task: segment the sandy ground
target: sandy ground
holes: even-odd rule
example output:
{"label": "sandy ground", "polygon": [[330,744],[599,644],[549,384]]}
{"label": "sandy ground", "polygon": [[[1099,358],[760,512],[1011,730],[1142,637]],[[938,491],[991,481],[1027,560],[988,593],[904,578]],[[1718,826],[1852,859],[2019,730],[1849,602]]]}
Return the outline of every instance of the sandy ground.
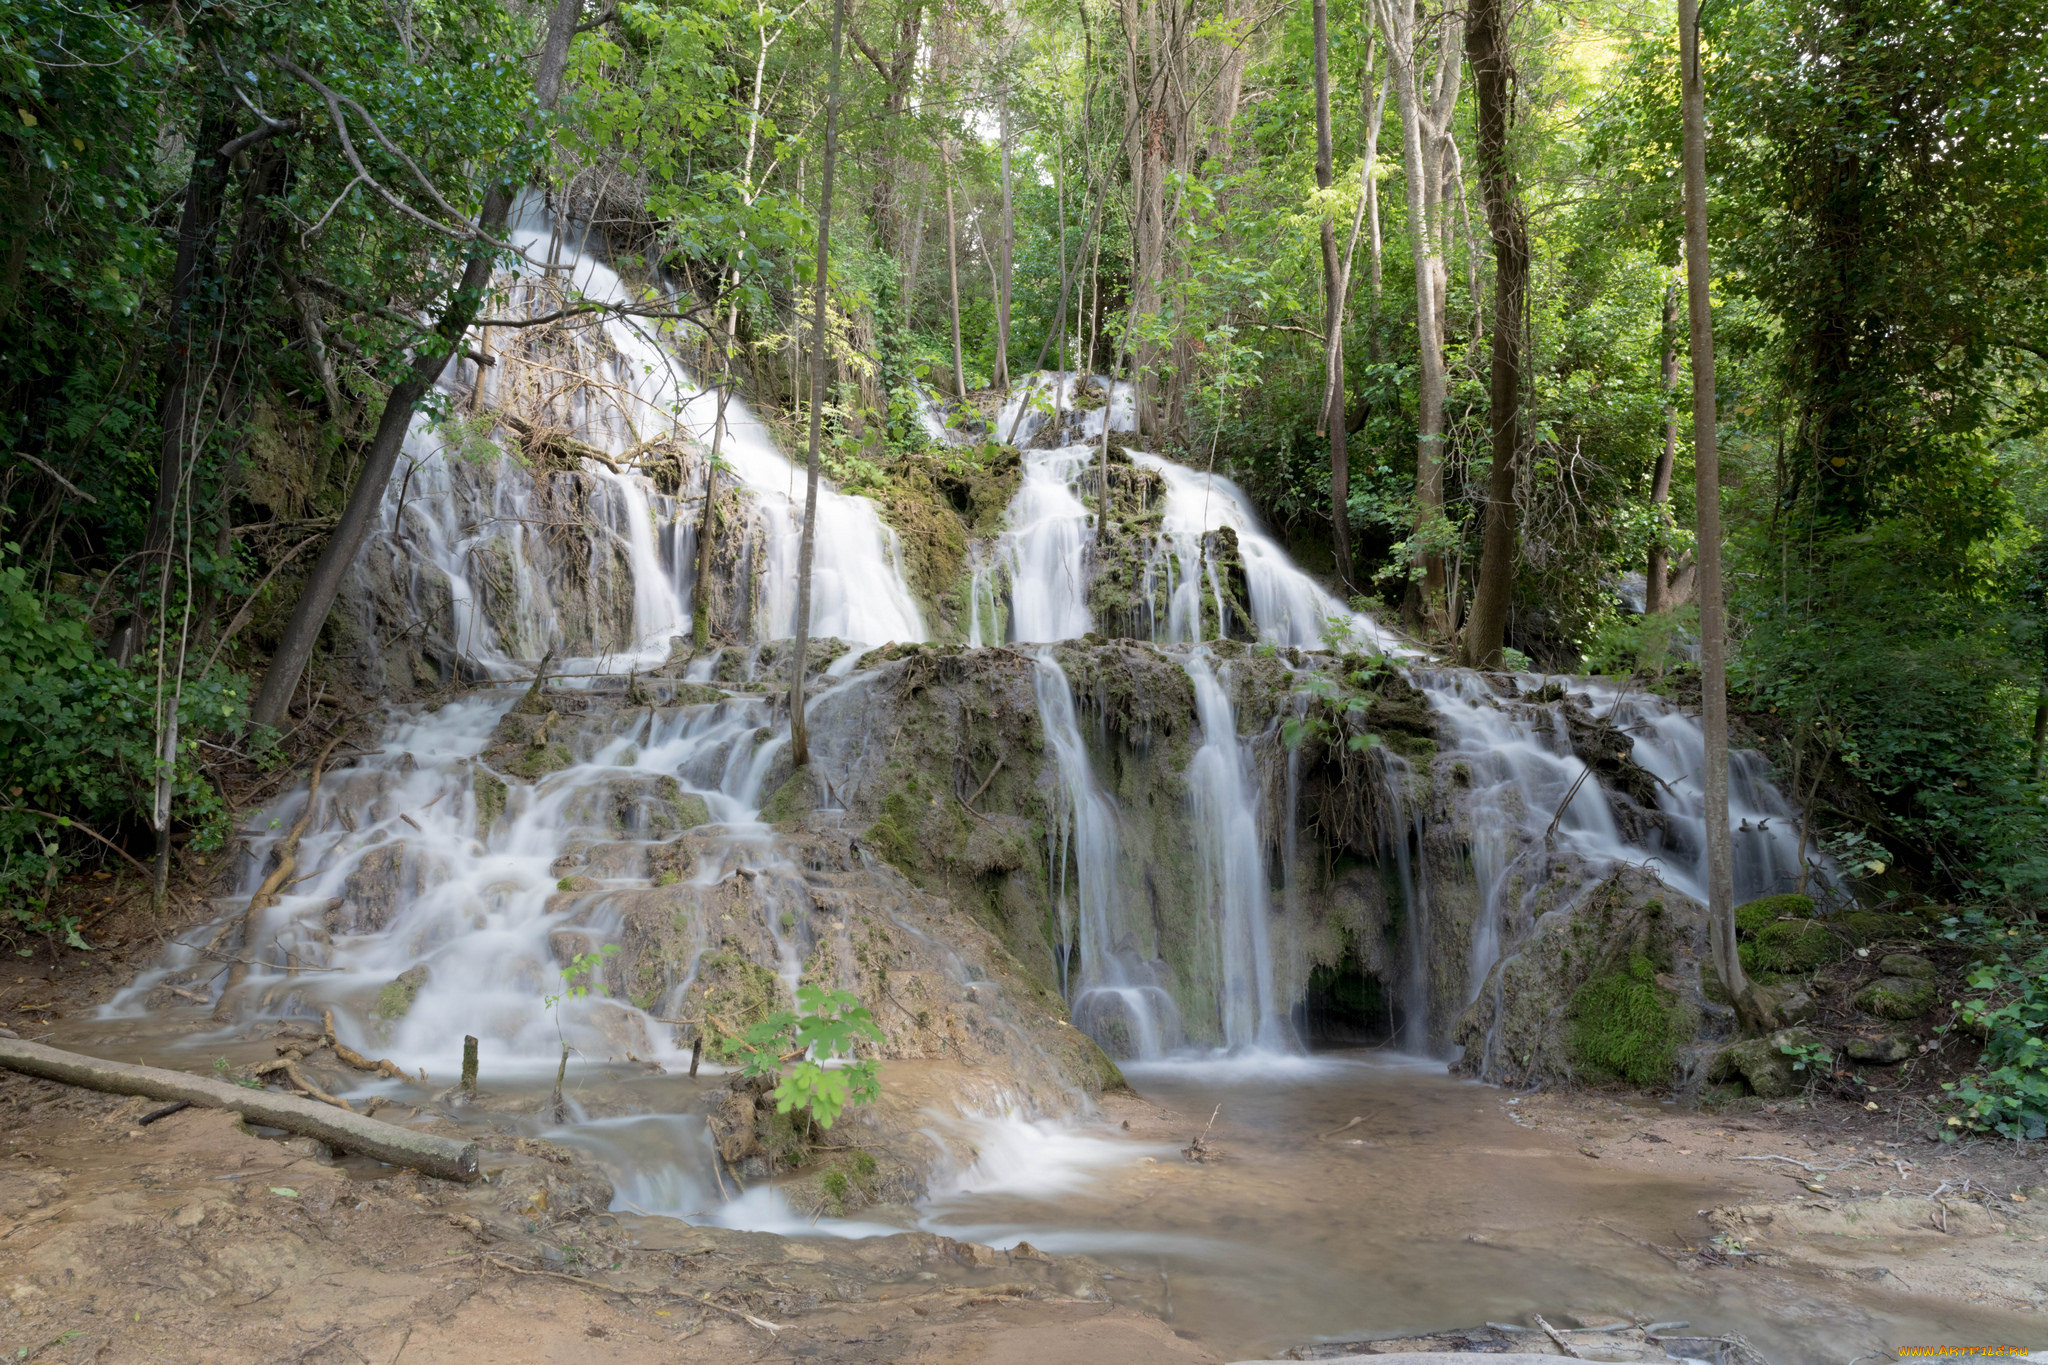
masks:
{"label": "sandy ground", "polygon": [[229,1114],[191,1109],[138,1129],[148,1105],[9,1075],[0,1079],[0,1346],[9,1360],[216,1362],[453,1362],[840,1361],[1015,1362],[1096,1359],[1150,1365],[1216,1360],[1148,1315],[1115,1305],[1096,1268],[1073,1259],[1002,1253],[920,1233],[856,1242],[814,1242],[687,1227],[671,1220],[551,1219],[534,1204],[535,1179],[516,1177],[544,1158],[494,1152],[484,1162],[495,1184],[463,1187],[327,1158],[306,1141],[253,1137]]}

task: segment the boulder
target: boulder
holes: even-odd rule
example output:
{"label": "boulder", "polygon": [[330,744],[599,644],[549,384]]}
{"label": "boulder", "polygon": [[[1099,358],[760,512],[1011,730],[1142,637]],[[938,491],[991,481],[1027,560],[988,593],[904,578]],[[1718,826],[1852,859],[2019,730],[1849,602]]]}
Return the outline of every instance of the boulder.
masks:
{"label": "boulder", "polygon": [[1858,1008],[1881,1018],[1896,1020],[1909,1020],[1919,1018],[1930,1012],[1938,1002],[1938,994],[1932,982],[1918,977],[1884,976],[1870,983],[1857,992],[1853,999]]}
{"label": "boulder", "polygon": [[1763,1098],[1781,1098],[1796,1093],[1810,1076],[1808,1071],[1795,1069],[1796,1051],[1801,1048],[1823,1046],[1818,1036],[1803,1028],[1787,1028],[1763,1037],[1747,1039],[1728,1045],[1717,1055],[1710,1072],[1710,1079],[1723,1080],[1738,1076],[1745,1081],[1756,1095]]}
{"label": "boulder", "polygon": [[1755,993],[1758,1001],[1771,1015],[1787,1026],[1811,1022],[1819,1010],[1817,1004],[1802,984],[1784,983],[1773,986],[1756,986]]}
{"label": "boulder", "polygon": [[1879,958],[1878,969],[1884,976],[1931,980],[1937,975],[1937,969],[1931,961],[1918,955],[1903,953],[1892,953]]}
{"label": "boulder", "polygon": [[1898,1032],[1888,1032],[1883,1034],[1851,1036],[1844,1045],[1844,1050],[1851,1059],[1861,1062],[1884,1065],[1899,1063],[1913,1055],[1916,1043],[1912,1035]]}
{"label": "boulder", "polygon": [[407,970],[380,988],[373,1017],[388,1025],[405,1016],[412,1006],[418,993],[430,980],[430,970],[426,964],[422,963]]}

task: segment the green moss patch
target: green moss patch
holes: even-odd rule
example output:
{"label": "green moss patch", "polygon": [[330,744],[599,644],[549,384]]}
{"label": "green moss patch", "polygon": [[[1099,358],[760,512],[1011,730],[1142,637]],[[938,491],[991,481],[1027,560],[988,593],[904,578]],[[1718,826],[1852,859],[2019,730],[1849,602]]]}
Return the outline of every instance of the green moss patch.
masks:
{"label": "green moss patch", "polygon": [[1573,1063],[1595,1073],[1623,1078],[1638,1086],[1651,1087],[1668,1083],[1676,1066],[1677,1050],[1685,1035],[1684,1022],[1674,995],[1656,983],[1654,967],[1647,955],[1634,955],[1625,970],[1589,978],[1574,995],[1569,1008],[1570,1026],[1568,1044]]}
{"label": "green moss patch", "polygon": [[1812,920],[1815,912],[1812,898],[1803,895],[1787,893],[1763,897],[1740,906],[1734,911],[1739,936],[1752,937],[1767,926],[1782,919]]}

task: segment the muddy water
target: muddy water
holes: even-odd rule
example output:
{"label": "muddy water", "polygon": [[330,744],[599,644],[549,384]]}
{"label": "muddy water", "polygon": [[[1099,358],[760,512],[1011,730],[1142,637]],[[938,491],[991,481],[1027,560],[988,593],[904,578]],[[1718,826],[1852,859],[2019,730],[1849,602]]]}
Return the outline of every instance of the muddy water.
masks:
{"label": "muddy water", "polygon": [[1646,1321],[1690,1320],[1696,1330],[1740,1333],[1775,1362],[1840,1362],[1900,1345],[2000,1337],[1974,1314],[1952,1306],[1872,1299],[1839,1282],[1800,1283],[1762,1270],[1683,1271],[1641,1242],[1703,1244],[1712,1234],[1700,1211],[1749,1196],[1740,1186],[1631,1173],[1585,1157],[1565,1138],[1520,1127],[1505,1093],[1445,1076],[1439,1063],[1353,1054],[1315,1058],[1133,1068],[1132,1085],[1198,1128],[1214,1110],[1214,1161],[1190,1165],[1178,1152],[1190,1135],[1111,1129],[1047,1133],[1060,1149],[1036,1151],[996,1131],[979,1162],[928,1204],[924,1227],[1001,1246],[1023,1239],[1047,1251],[1088,1253],[1115,1268],[1114,1296],[1159,1310],[1176,1329],[1230,1358],[1273,1354],[1302,1343],[1453,1329],[1487,1320],[1527,1324],[1529,1315],[1641,1314]]}

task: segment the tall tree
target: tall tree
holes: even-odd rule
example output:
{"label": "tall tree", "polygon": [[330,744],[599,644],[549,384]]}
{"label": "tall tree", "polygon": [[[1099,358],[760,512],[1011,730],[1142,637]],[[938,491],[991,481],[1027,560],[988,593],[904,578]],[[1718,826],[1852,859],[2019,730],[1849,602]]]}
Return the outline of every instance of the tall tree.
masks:
{"label": "tall tree", "polygon": [[1402,125],[1404,176],[1417,299],[1418,387],[1415,558],[1422,571],[1419,616],[1427,629],[1446,627],[1444,559],[1438,547],[1443,521],[1444,410],[1447,388],[1442,326],[1445,271],[1437,240],[1437,198],[1442,179],[1444,137],[1456,99],[1462,56],[1462,29],[1446,23],[1433,88],[1424,96],[1416,19],[1416,0],[1372,0],[1373,10],[1389,45],[1389,66]]}
{"label": "tall tree", "polygon": [[805,682],[811,619],[812,574],[816,536],[816,516],[822,435],[823,401],[829,333],[828,302],[832,205],[837,157],[841,54],[846,0],[835,0],[828,58],[825,129],[813,295],[812,362],[812,401],[808,430],[805,513],[799,551],[797,611],[789,693],[792,762],[797,769],[808,766],[808,744],[805,711]]}
{"label": "tall tree", "polygon": [[1704,82],[1699,59],[1698,0],[1678,0],[1681,53],[1685,243],[1692,377],[1697,510],[1696,516],[1702,683],[1703,776],[1710,946],[1715,969],[1746,1026],[1765,1022],[1738,955],[1733,902],[1732,838],[1729,820],[1729,758],[1717,420],[1706,204],[1706,143]]}
{"label": "tall tree", "polygon": [[1517,554],[1514,495],[1521,434],[1523,311],[1530,266],[1530,246],[1508,139],[1513,116],[1512,65],[1505,0],[1471,0],[1466,19],[1466,44],[1473,70],[1477,100],[1477,139],[1480,176],[1495,265],[1494,322],[1491,343],[1489,414],[1491,459],[1477,584],[1463,640],[1465,661],[1476,667],[1500,667]]}
{"label": "tall tree", "polygon": [[1651,509],[1656,523],[1647,560],[1645,586],[1645,613],[1658,615],[1672,606],[1667,545],[1663,535],[1669,516],[1669,499],[1675,463],[1678,427],[1675,397],[1678,376],[1676,346],[1677,322],[1677,281],[1668,282],[1662,298],[1661,325],[1660,381],[1664,397],[1663,444],[1652,476]]}
{"label": "tall tree", "polygon": [[[1354,582],[1347,509],[1349,497],[1344,348],[1345,281],[1338,254],[1333,217],[1326,200],[1319,229],[1325,288],[1325,394],[1319,423],[1327,432],[1330,456],[1332,547],[1337,577],[1348,586]],[[1326,194],[1334,184],[1329,82],[1327,0],[1313,0],[1314,71],[1317,149],[1316,176],[1319,189]]]}
{"label": "tall tree", "polygon": [[[491,241],[504,231],[517,186],[499,179],[487,188],[474,232],[469,236],[464,267],[436,324],[418,346],[413,361],[388,394],[376,431],[362,460],[357,481],[325,549],[310,574],[279,641],[250,714],[253,722],[274,727],[282,720],[344,580],[366,541],[418,404],[432,388],[481,310],[498,251]],[[552,109],[559,96],[583,0],[554,0],[534,74],[536,117]],[[293,65],[280,63],[314,89],[322,89],[316,78]]]}
{"label": "tall tree", "polygon": [[1007,392],[1011,383],[1009,364],[1014,250],[1014,214],[1012,184],[1012,140],[1010,84],[1006,68],[999,89],[999,126],[1002,208],[999,242],[998,278],[994,372],[991,381],[993,386]]}

